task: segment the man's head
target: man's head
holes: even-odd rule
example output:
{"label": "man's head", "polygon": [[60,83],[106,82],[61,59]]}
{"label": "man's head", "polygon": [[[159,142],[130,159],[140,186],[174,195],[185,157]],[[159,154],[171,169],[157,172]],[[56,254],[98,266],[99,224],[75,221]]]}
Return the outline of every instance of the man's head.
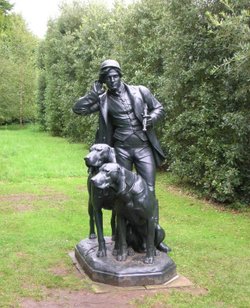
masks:
{"label": "man's head", "polygon": [[122,75],[121,70],[119,63],[115,60],[114,60],[108,59],[110,60],[105,60],[101,65],[100,67],[99,80],[101,83],[105,83],[107,86],[109,90],[113,91],[118,90],[121,84],[121,79]]}
{"label": "man's head", "polygon": [[103,189],[111,187],[115,188],[117,185],[118,180],[121,179],[122,173],[122,169],[119,164],[115,163],[105,163],[100,167],[99,171],[96,175],[91,178],[91,182],[98,188]]}

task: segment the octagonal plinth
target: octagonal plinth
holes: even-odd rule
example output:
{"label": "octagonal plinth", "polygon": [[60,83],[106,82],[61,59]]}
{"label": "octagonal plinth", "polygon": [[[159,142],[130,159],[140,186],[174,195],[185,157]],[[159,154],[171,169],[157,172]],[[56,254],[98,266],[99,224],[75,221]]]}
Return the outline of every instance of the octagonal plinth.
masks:
{"label": "octagonal plinth", "polygon": [[137,253],[133,256],[128,256],[127,260],[123,262],[119,262],[112,254],[114,243],[110,238],[105,238],[107,250],[107,256],[100,258],[96,256],[98,244],[96,239],[85,239],[75,246],[75,255],[78,262],[87,275],[94,281],[117,286],[133,286],[154,285],[166,283],[177,276],[176,270],[176,266],[172,259],[166,254],[159,251],[155,259],[154,264],[148,264],[142,263],[146,253]]}

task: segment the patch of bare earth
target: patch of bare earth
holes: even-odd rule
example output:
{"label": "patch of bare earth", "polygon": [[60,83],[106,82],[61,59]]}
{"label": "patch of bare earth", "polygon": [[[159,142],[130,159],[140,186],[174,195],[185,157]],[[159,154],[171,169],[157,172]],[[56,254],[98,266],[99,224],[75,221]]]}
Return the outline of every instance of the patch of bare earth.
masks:
{"label": "patch of bare earth", "polygon": [[[92,288],[94,291],[83,290],[77,291],[73,291],[62,289],[44,289],[44,299],[40,301],[36,301],[33,299],[28,298],[24,299],[19,303],[22,308],[50,308],[73,307],[96,308],[108,308],[112,306],[122,308],[136,307],[135,302],[139,303],[143,303],[144,297],[151,297],[158,293],[168,296],[173,289],[183,292],[189,293],[195,296],[206,295],[207,290],[194,286],[189,280],[182,276],[169,284],[157,286],[125,287],[116,287],[99,283],[92,282]],[[65,270],[60,267],[51,270],[59,274]]]}
{"label": "patch of bare earth", "polygon": [[29,193],[9,194],[3,195],[0,196],[0,203],[1,205],[0,210],[7,210],[10,208],[13,210],[22,212],[25,211],[33,210],[34,208],[35,203],[39,202],[40,201],[51,201],[62,202],[68,200],[67,196],[61,193],[55,192],[51,193],[42,195],[38,195]]}
{"label": "patch of bare earth", "polygon": [[87,186],[85,185],[80,185],[76,187],[77,191],[83,192],[87,191]]}
{"label": "patch of bare earth", "polygon": [[82,290],[81,291],[77,291],[59,290],[55,289],[50,291],[47,295],[47,299],[42,301],[37,302],[31,299],[26,299],[21,302],[21,308],[37,308],[76,307],[80,307],[103,308],[112,307],[112,305],[116,307],[136,307],[129,302],[134,299],[142,299],[146,292],[134,291],[133,294],[126,292],[108,293],[97,294]]}
{"label": "patch of bare earth", "polygon": [[50,269],[50,272],[56,276],[58,276],[63,277],[68,275],[69,274],[69,270],[63,265],[65,264],[58,264],[58,265]]}
{"label": "patch of bare earth", "polygon": [[[47,294],[45,299],[41,301],[36,301],[32,299],[26,299],[22,300],[20,304],[22,308],[32,308],[73,307],[96,308],[108,308],[113,306],[118,307],[137,307],[133,302],[136,300],[142,303],[145,296],[152,296],[157,293],[168,295],[171,291],[170,289],[156,290],[132,290],[126,291],[126,287],[124,291],[120,291],[104,293],[95,293],[83,290],[79,291],[73,291],[58,289],[53,289],[49,290]],[[193,295],[203,295],[204,291],[199,290],[195,289],[190,290],[190,288],[180,288],[179,291],[187,292]]]}

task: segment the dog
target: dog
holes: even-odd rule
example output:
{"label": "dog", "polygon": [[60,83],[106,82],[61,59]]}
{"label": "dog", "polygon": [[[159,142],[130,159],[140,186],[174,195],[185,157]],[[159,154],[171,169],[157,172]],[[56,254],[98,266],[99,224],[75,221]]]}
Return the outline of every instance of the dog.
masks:
{"label": "dog", "polygon": [[102,190],[93,185],[91,181],[92,177],[99,172],[99,168],[105,163],[111,162],[115,163],[116,159],[115,152],[113,148],[106,144],[94,144],[90,149],[89,153],[84,159],[89,172],[88,183],[88,188],[89,198],[88,203],[89,225],[90,228],[89,233],[89,238],[92,239],[96,238],[95,227],[96,226],[98,242],[98,249],[97,256],[102,257],[106,256],[106,248],[103,233],[102,208],[112,210],[111,224],[112,234],[112,239],[114,239],[116,230],[115,214],[114,212],[112,203],[114,199],[114,193],[110,189]]}
{"label": "dog", "polygon": [[100,168],[98,173],[90,179],[95,187],[102,189],[112,188],[115,193],[115,201],[114,205],[117,216],[118,244],[117,261],[125,261],[127,257],[127,238],[128,222],[134,231],[145,241],[146,249],[146,255],[144,261],[147,264],[153,264],[156,252],[156,248],[163,240],[165,236],[165,232],[155,221],[155,216],[154,218],[156,200],[152,192],[148,188],[146,181],[139,175],[124,168],[116,163],[106,163]]}

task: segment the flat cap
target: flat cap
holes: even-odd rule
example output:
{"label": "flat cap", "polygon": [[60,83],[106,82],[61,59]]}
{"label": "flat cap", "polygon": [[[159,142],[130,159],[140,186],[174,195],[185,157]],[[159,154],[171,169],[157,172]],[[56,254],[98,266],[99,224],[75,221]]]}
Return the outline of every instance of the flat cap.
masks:
{"label": "flat cap", "polygon": [[104,63],[103,61],[100,67],[100,70],[102,70],[109,67],[113,67],[118,69],[121,70],[121,68],[119,64],[116,60],[108,59],[109,60],[105,60]]}

